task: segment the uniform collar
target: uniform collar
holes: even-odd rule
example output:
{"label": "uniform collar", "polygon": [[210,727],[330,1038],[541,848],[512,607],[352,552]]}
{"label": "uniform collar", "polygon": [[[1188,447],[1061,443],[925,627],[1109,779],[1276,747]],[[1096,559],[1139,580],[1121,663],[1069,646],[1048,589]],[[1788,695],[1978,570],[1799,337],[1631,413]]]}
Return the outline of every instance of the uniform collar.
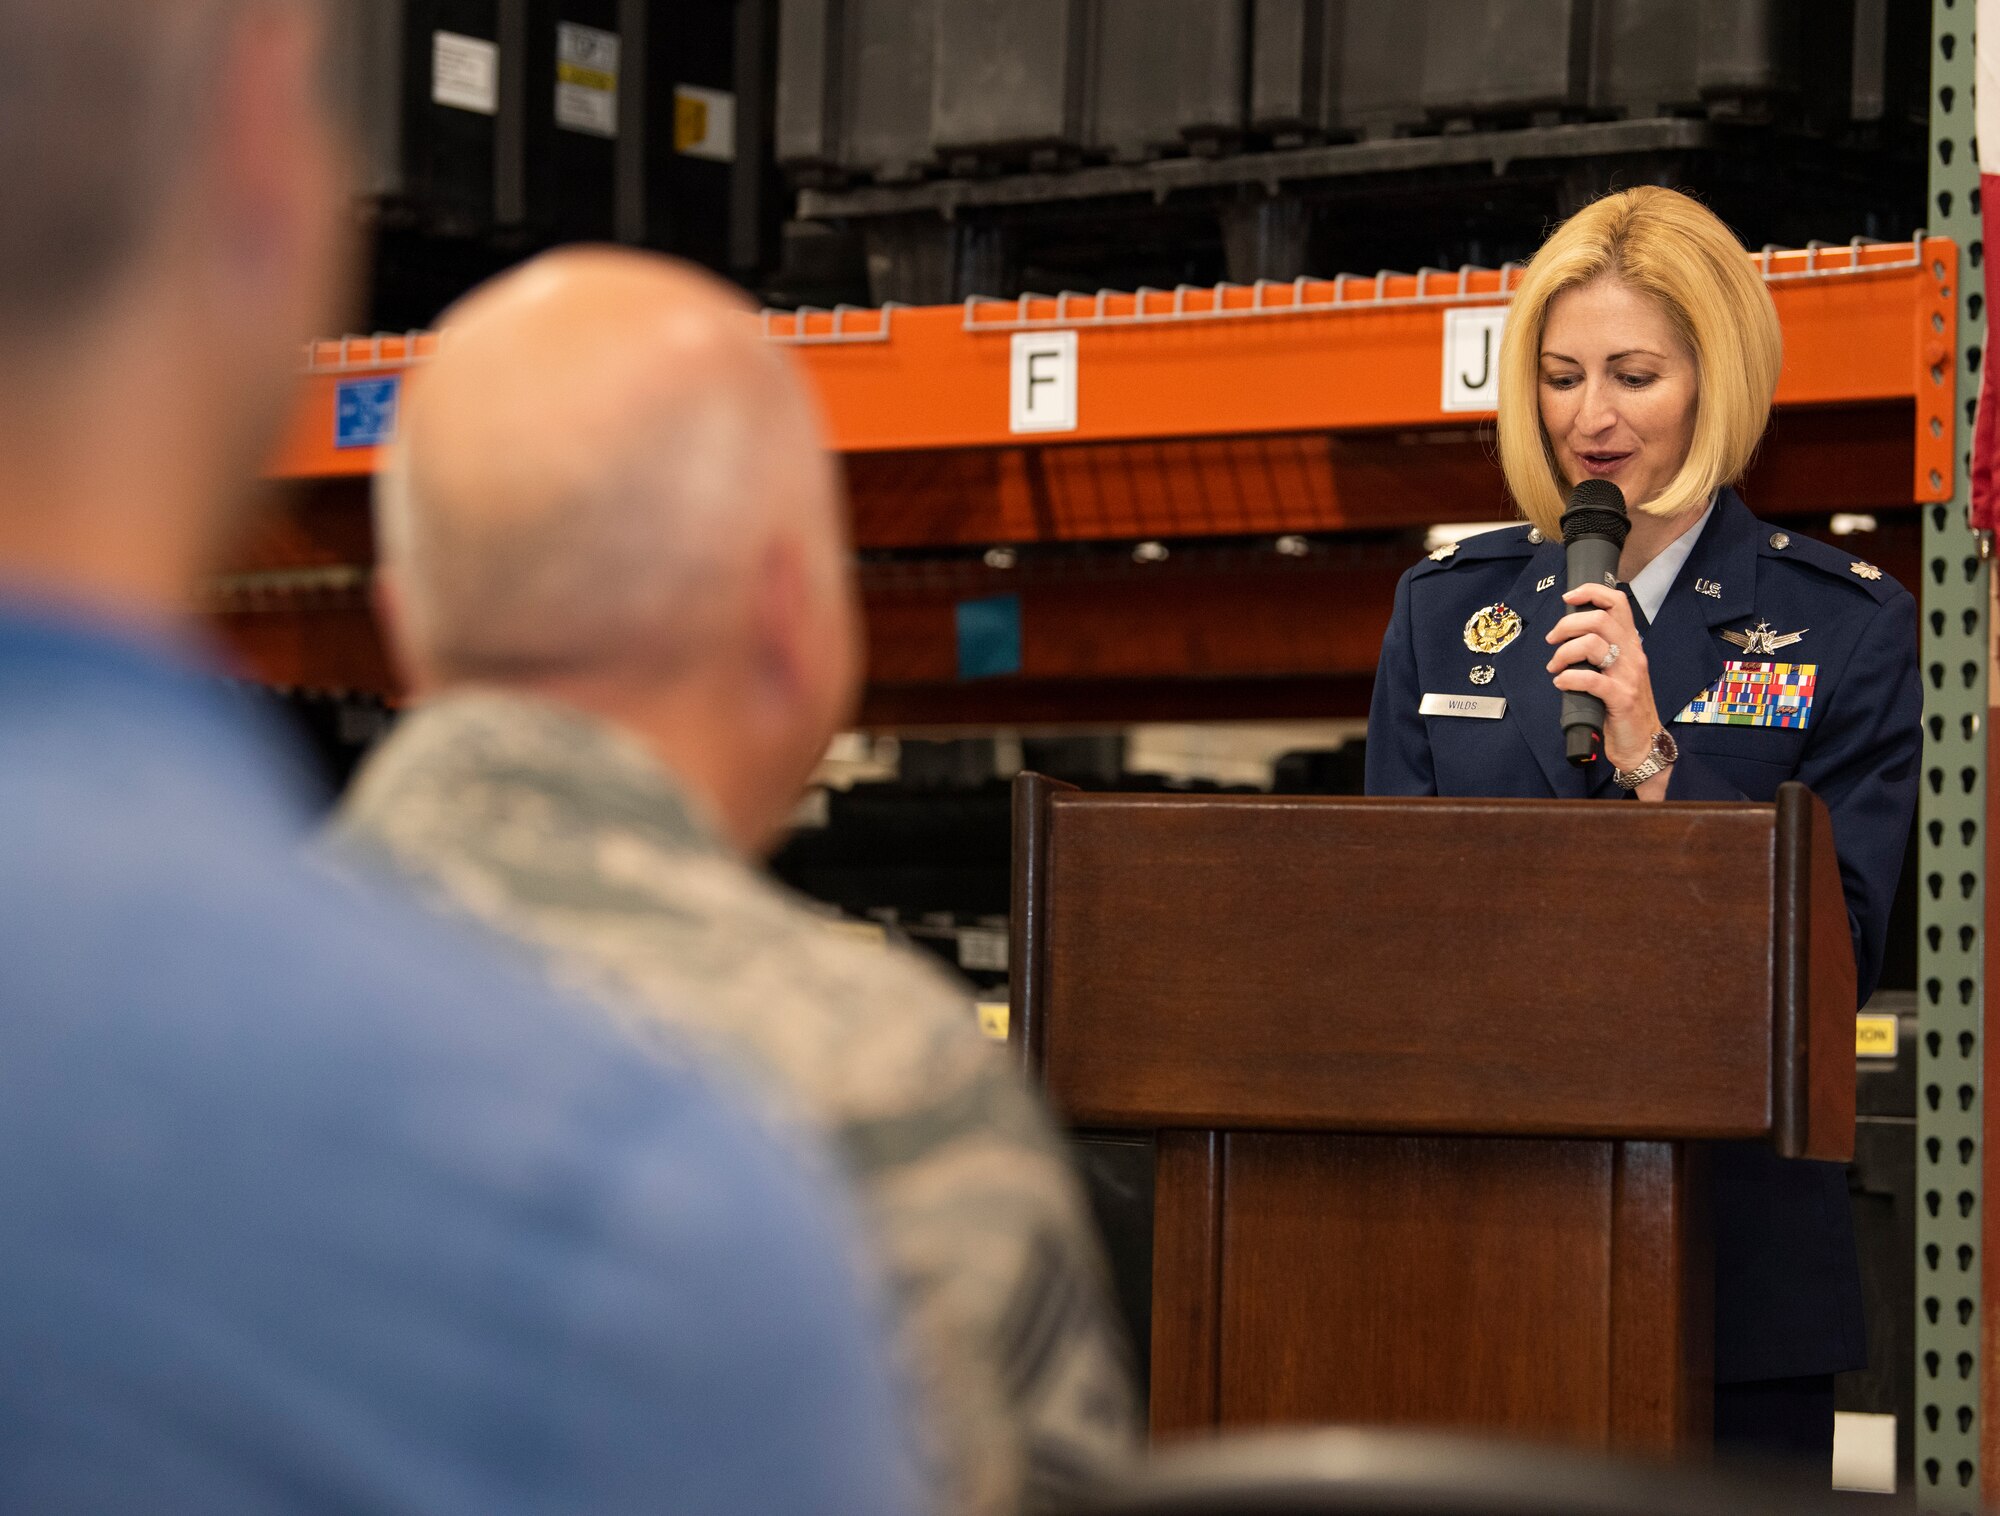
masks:
{"label": "uniform collar", "polygon": [[342,827],[386,844],[396,854],[475,850],[496,819],[530,814],[539,830],[569,842],[611,835],[634,836],[671,853],[734,857],[704,809],[635,739],[585,713],[531,696],[488,689],[469,689],[431,700],[406,717],[367,765],[343,808]]}
{"label": "uniform collar", "polygon": [[[326,800],[324,784],[305,750],[258,687],[234,682],[226,663],[187,624],[121,614],[116,608],[58,596],[10,582],[0,589],[0,698],[16,734],[36,723],[68,740],[92,742],[96,757],[135,774],[172,768],[179,781],[229,796],[245,829],[255,820],[293,837],[303,833]],[[177,761],[198,752],[199,762]]]}
{"label": "uniform collar", "polygon": [[1649,622],[1657,619],[1664,601],[1684,564],[1698,543],[1715,510],[1715,503],[1712,499],[1698,521],[1675,538],[1630,580],[1630,588]]}
{"label": "uniform collar", "polygon": [[75,679],[149,687],[205,699],[220,669],[208,649],[182,627],[170,623],[122,616],[115,611],[8,586],[0,591],[0,672],[59,671]]}

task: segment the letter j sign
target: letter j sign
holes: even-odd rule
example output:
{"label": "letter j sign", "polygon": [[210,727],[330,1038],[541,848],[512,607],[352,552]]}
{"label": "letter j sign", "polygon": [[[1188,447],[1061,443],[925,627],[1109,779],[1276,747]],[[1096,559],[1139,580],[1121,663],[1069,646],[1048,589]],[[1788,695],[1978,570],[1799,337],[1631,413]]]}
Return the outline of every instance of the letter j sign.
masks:
{"label": "letter j sign", "polygon": [[1497,380],[1499,352],[1507,311],[1506,306],[1448,309],[1444,314],[1442,410],[1446,412],[1491,412],[1497,409]]}
{"label": "letter j sign", "polygon": [[1076,431],[1078,424],[1078,335],[1074,330],[1018,333],[1012,337],[1010,429],[1014,434]]}

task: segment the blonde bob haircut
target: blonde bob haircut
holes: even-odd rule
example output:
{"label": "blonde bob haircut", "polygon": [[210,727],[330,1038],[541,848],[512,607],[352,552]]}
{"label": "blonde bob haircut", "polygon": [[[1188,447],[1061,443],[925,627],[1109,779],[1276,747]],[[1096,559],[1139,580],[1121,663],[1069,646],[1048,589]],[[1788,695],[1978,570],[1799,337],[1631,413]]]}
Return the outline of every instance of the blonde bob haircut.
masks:
{"label": "blonde bob haircut", "polygon": [[1501,348],[1498,378],[1498,439],[1501,465],[1511,494],[1523,515],[1549,538],[1561,537],[1560,515],[1571,484],[1562,477],[1540,417],[1540,348],[1551,304],[1561,293],[1604,277],[1613,277],[1658,301],[1696,358],[1697,397],[1693,430],[1686,462],[1658,497],[1634,508],[1662,518],[1704,508],[1718,489],[1741,479],[1766,428],[1782,361],[1781,325],[1765,283],[1743,246],[1712,212],[1679,191],[1649,186],[1606,195],[1571,217],[1548,239],[1528,267],[1514,295]]}

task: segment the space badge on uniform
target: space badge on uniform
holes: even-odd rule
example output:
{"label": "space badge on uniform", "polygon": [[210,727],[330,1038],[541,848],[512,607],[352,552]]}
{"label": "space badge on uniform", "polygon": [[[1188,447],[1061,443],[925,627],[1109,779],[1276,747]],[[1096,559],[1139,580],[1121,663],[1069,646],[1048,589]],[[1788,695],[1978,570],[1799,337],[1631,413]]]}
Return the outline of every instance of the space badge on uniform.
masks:
{"label": "space badge on uniform", "polygon": [[1818,665],[1766,662],[1728,661],[1717,681],[1690,701],[1674,719],[1678,723],[1770,727],[1803,730],[1809,727]]}
{"label": "space badge on uniform", "polygon": [[1505,714],[1507,703],[1506,697],[1453,694],[1425,693],[1420,704],[1420,714],[1428,716],[1449,716],[1479,719],[1501,719]]}

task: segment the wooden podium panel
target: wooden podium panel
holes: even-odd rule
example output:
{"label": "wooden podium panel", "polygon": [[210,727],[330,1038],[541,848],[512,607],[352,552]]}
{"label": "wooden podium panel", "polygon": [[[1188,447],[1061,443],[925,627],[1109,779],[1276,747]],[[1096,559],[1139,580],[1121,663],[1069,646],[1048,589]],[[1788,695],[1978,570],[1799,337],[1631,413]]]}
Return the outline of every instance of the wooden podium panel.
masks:
{"label": "wooden podium panel", "polygon": [[1844,905],[1826,810],[1801,786],[1785,786],[1775,806],[1087,795],[1026,775],[1017,788],[1012,1037],[1073,1125],[1156,1132],[1151,1420],[1156,1436],[1277,1423],[1400,1423],[1482,1430],[1619,1450],[1665,1452],[1706,1443],[1712,1404],[1712,1263],[1704,1141],[1764,1139],[1784,1155],[1845,1159],[1852,1147],[1854,974]]}
{"label": "wooden podium panel", "polygon": [[1707,1333],[1687,1330],[1696,1312],[1659,1312],[1711,1266],[1704,1236],[1646,1223],[1647,1206],[1679,1161],[1669,1144],[1234,1134],[1223,1139],[1219,1334],[1208,1344],[1155,1331],[1155,1374],[1172,1353],[1183,1386],[1213,1373],[1214,1397],[1188,1403],[1156,1391],[1152,1410],[1155,1435],[1309,1421],[1423,1425],[1489,1431],[1589,1446],[1668,1451],[1706,1435],[1711,1379]]}
{"label": "wooden podium panel", "polygon": [[[1834,868],[1825,810],[1800,787],[1790,854],[1775,845],[1774,806],[1099,795],[1052,789],[1039,798],[1050,840],[1016,901],[1022,1038],[1055,1103],[1079,1126],[1241,1128],[1727,1139],[1774,1136],[1786,1156],[1843,1157],[1851,1148],[1853,976],[1844,905],[1801,887],[1805,876]],[[1805,1099],[1816,1048],[1823,1087]],[[1788,911],[1785,953],[1776,951],[1780,910]]]}

